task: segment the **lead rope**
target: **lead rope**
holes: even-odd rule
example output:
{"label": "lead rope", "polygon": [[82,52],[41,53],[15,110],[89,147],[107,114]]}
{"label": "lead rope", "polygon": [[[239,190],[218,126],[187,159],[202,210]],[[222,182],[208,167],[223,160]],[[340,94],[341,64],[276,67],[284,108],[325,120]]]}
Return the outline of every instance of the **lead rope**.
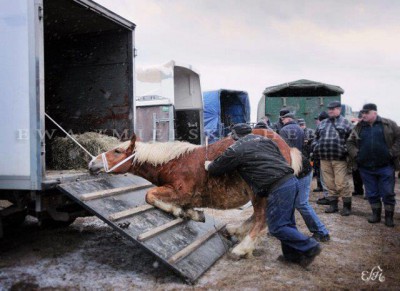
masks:
{"label": "lead rope", "polygon": [[65,130],[53,119],[46,113],[44,113],[47,118],[48,118],[58,127],[73,141],[87,153],[92,159],[92,160],[96,158],[95,156],[94,156],[85,148],[74,138]]}

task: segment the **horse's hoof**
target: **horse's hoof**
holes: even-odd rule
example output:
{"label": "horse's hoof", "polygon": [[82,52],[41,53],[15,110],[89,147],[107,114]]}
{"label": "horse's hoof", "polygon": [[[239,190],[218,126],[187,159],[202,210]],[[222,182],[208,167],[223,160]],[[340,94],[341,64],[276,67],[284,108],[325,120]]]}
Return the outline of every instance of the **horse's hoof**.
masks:
{"label": "horse's hoof", "polygon": [[205,215],[203,211],[193,210],[194,209],[190,209],[186,211],[186,218],[196,221],[201,222],[205,222]]}

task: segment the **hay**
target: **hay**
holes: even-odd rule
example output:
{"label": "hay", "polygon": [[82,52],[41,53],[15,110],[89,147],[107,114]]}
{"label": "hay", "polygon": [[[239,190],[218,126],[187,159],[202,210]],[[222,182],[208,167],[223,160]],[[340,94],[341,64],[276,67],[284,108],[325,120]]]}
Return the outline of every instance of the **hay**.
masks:
{"label": "hay", "polygon": [[[81,169],[87,170],[88,164],[91,160],[90,156],[68,137],[56,137],[51,142],[51,148],[49,168],[55,170],[62,170]],[[96,156],[117,146],[122,143],[117,138],[92,132],[86,132],[88,133],[73,135],[75,139],[93,155]]]}

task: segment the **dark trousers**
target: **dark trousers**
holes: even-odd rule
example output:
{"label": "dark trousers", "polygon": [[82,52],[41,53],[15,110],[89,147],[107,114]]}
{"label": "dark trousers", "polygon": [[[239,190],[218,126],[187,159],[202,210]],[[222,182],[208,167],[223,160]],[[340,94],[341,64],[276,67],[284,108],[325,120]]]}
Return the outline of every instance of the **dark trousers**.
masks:
{"label": "dark trousers", "polygon": [[360,195],[362,195],[364,194],[363,183],[360,173],[359,169],[357,169],[352,171],[352,174],[354,186],[354,192]]}
{"label": "dark trousers", "polygon": [[314,173],[313,175],[316,177],[317,181],[317,188],[321,189],[323,188],[322,185],[320,177],[321,177],[320,170],[320,160],[318,159],[314,159],[313,163],[313,167]]}
{"label": "dark trousers", "polygon": [[392,205],[394,206],[396,202],[394,189],[395,183],[395,171],[393,165],[384,167],[372,170],[361,167],[359,167],[360,174],[366,190],[366,195],[368,199],[370,204],[381,203],[381,198],[385,205]]}
{"label": "dark trousers", "polygon": [[297,179],[293,177],[269,194],[267,210],[267,221],[270,234],[274,236],[280,240],[282,245],[282,250],[285,257],[289,259],[294,258],[291,256],[297,256],[309,250],[318,245],[318,242],[299,232],[296,226],[294,213],[295,207],[295,202],[299,188]]}

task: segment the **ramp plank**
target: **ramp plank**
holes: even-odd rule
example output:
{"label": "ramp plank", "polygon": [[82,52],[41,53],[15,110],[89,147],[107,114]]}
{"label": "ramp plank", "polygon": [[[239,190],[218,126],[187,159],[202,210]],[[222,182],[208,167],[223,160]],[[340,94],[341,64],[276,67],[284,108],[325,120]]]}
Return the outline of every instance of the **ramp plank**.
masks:
{"label": "ramp plank", "polygon": [[140,206],[112,214],[109,216],[109,220],[114,221],[131,216],[154,208],[154,206],[150,205],[142,205]]}
{"label": "ramp plank", "polygon": [[138,236],[138,238],[136,238],[140,241],[143,241],[148,239],[152,237],[177,225],[183,222],[184,220],[180,218],[173,220],[170,222],[155,228]]}
{"label": "ramp plank", "polygon": [[178,252],[174,255],[168,259],[169,264],[174,264],[180,260],[187,256],[199,247],[206,241],[225,226],[224,224],[223,224],[211,230],[197,240],[192,243],[185,248]]}
{"label": "ramp plank", "polygon": [[115,195],[130,191],[138,190],[152,186],[152,184],[150,183],[145,183],[147,184],[129,186],[127,187],[122,187],[113,189],[109,189],[90,193],[88,193],[81,195],[80,199],[83,201],[87,201]]}

